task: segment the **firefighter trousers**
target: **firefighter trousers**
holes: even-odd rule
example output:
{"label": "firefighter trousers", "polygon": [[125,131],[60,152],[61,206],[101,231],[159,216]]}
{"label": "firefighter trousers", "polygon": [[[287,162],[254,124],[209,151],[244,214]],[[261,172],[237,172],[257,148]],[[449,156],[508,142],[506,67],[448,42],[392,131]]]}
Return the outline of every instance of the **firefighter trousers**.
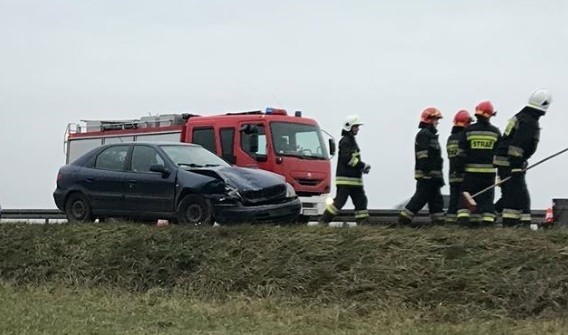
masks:
{"label": "firefighter trousers", "polygon": [[502,208],[502,218],[504,227],[511,227],[521,225],[530,225],[531,221],[531,201],[530,196],[526,182],[525,173],[517,173],[511,174],[510,168],[499,168],[499,176],[502,180],[510,176],[512,178],[502,184],[501,190],[502,194],[501,202]]}
{"label": "firefighter trousers", "polygon": [[452,224],[457,222],[457,213],[462,190],[462,182],[455,182],[450,184],[450,188],[449,201],[448,208],[446,214],[446,223]]}
{"label": "firefighter trousers", "polygon": [[432,223],[437,224],[442,224],[444,221],[444,213],[443,209],[444,205],[443,197],[441,193],[441,188],[443,185],[443,180],[439,179],[418,179],[416,183],[416,191],[400,214],[399,217],[399,223],[404,224],[410,224],[417,213],[427,204],[431,218]]}
{"label": "firefighter trousers", "polygon": [[337,186],[335,199],[332,204],[328,205],[321,218],[320,219],[320,223],[328,223],[332,221],[335,216],[336,216],[346,203],[350,196],[354,206],[355,221],[356,219],[357,224],[365,223],[368,219],[369,216],[367,208],[368,201],[363,186]]}
{"label": "firefighter trousers", "polygon": [[[463,204],[459,205],[457,216],[458,223],[461,225],[473,227],[480,227],[493,225],[495,221],[494,199],[495,193],[494,187],[479,195],[475,199],[477,205],[476,211],[472,212]],[[465,173],[462,191],[464,192],[468,192],[472,195],[494,184],[496,175],[495,173]]]}

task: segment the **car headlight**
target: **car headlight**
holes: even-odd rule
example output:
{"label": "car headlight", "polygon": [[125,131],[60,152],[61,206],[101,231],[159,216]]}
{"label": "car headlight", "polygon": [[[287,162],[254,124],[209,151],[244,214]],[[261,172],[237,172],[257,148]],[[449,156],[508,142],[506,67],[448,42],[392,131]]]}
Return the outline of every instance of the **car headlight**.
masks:
{"label": "car headlight", "polygon": [[295,191],[291,184],[290,183],[286,183],[286,197],[292,198],[297,196]]}

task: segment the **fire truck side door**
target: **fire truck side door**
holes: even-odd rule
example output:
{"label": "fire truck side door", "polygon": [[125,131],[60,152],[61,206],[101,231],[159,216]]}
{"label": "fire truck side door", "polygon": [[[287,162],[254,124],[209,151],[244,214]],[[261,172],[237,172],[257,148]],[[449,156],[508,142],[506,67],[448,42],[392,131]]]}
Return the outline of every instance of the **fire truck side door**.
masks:
{"label": "fire truck side door", "polygon": [[264,125],[260,123],[246,123],[241,125],[239,133],[239,138],[235,146],[235,152],[237,159],[236,165],[244,167],[258,167],[262,168],[267,161],[268,157],[268,147],[267,138]]}

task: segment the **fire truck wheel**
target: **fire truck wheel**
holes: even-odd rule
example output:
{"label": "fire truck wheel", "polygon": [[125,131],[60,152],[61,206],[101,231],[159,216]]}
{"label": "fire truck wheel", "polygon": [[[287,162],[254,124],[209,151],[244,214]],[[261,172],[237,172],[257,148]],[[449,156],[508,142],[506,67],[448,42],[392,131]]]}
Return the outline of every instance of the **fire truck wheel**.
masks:
{"label": "fire truck wheel", "polygon": [[69,223],[94,222],[94,217],[92,213],[92,209],[90,204],[86,196],[80,193],[73,193],[68,197],[65,207],[65,212],[67,219]]}
{"label": "fire truck wheel", "polygon": [[295,224],[304,225],[309,223],[311,217],[306,215],[299,215],[295,222]]}
{"label": "fire truck wheel", "polygon": [[185,225],[193,225],[210,226],[214,223],[212,207],[209,201],[202,197],[197,195],[186,195],[181,201],[178,207],[177,215],[178,223]]}

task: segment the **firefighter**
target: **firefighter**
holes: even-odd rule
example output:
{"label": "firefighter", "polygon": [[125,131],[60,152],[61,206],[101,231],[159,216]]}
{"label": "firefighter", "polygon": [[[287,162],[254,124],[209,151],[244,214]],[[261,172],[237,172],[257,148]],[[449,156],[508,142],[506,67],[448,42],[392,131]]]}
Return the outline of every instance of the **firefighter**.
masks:
{"label": "firefighter", "polygon": [[421,114],[419,126],[420,129],[415,138],[415,169],[416,189],[414,194],[404,209],[400,212],[398,222],[403,225],[411,225],[414,217],[427,203],[431,219],[433,224],[444,224],[443,197],[441,193],[441,189],[444,185],[444,181],[442,172],[443,164],[442,155],[437,133],[437,126],[442,116],[441,112],[437,108],[431,107],[427,107]]}
{"label": "firefighter", "polygon": [[523,109],[510,119],[505,129],[503,138],[498,147],[494,159],[494,164],[498,169],[499,177],[503,180],[511,175],[511,179],[502,184],[502,218],[504,227],[527,226],[531,225],[530,197],[525,178],[525,170],[528,165],[528,160],[535,152],[538,145],[540,133],[539,118],[545,115],[552,101],[552,94],[545,89],[537,89],[531,95],[528,102]]}
{"label": "firefighter", "polygon": [[[474,194],[495,183],[496,174],[496,170],[493,164],[493,159],[498,142],[501,138],[501,134],[498,128],[491,124],[490,120],[496,113],[491,101],[482,101],[475,107],[475,115],[478,121],[464,129],[464,133],[459,142],[459,150],[463,151],[464,155],[458,158],[457,169],[465,171],[464,179],[462,187],[462,191]],[[494,200],[494,188],[481,194],[476,198],[477,208],[475,212],[471,213],[464,203],[460,204],[457,216],[458,224],[471,227],[484,227],[489,226],[495,223]]]}
{"label": "firefighter", "polygon": [[448,209],[446,213],[446,223],[451,224],[455,224],[457,221],[457,212],[461,191],[464,174],[463,170],[459,172],[456,166],[457,161],[465,155],[464,151],[459,149],[459,142],[464,133],[464,129],[472,123],[473,119],[467,110],[460,110],[455,115],[453,121],[454,125],[448,138],[446,147],[449,163],[449,178],[450,192]]}
{"label": "firefighter", "polygon": [[332,204],[327,206],[319,222],[325,224],[329,224],[350,197],[355,207],[355,218],[358,225],[366,222],[369,216],[367,208],[367,198],[364,189],[362,175],[369,173],[371,166],[363,162],[361,158],[360,150],[355,138],[359,131],[360,126],[363,125],[358,115],[350,115],[346,119],[342,127],[342,137],[339,143],[338,161],[336,172],[336,196]]}

